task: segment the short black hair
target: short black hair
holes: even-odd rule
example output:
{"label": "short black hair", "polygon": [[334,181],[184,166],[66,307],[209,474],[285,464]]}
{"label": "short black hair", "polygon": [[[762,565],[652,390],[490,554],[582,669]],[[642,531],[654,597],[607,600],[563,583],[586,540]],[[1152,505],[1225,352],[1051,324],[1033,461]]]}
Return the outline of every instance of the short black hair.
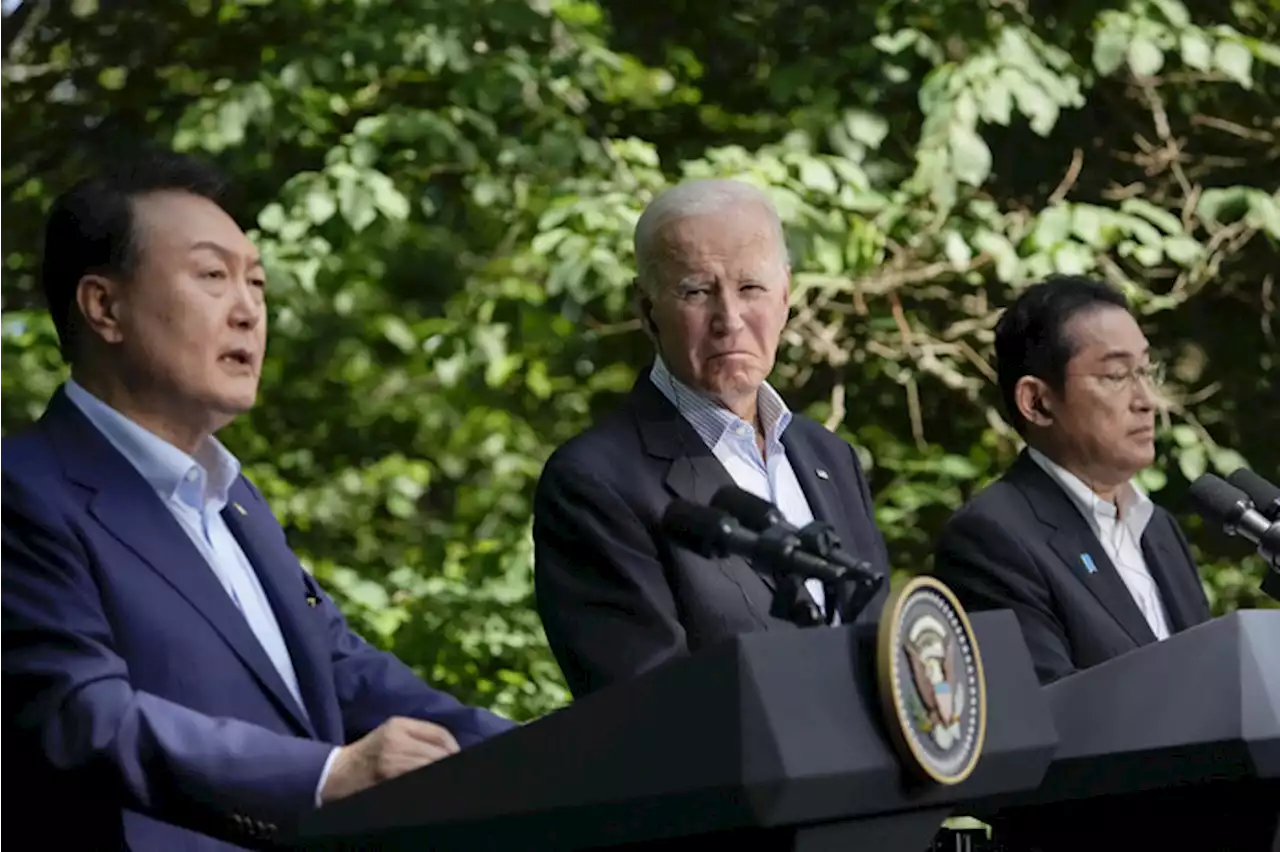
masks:
{"label": "short black hair", "polygon": [[133,204],[134,198],[156,192],[178,191],[191,193],[224,205],[229,185],[219,170],[192,157],[168,151],[149,150],[137,154],[94,177],[83,180],[54,200],[46,220],[40,277],[43,293],[57,334],[64,359],[70,363],[75,359],[78,318],[74,307],[79,280],[90,274],[128,278],[135,273],[140,258]]}
{"label": "short black hair", "polygon": [[1103,282],[1083,276],[1053,276],[1026,289],[1005,311],[995,327],[996,370],[1002,401],[1012,424],[1019,434],[1025,434],[1026,423],[1016,404],[1015,389],[1019,380],[1025,376],[1039,378],[1056,391],[1063,387],[1068,363],[1075,353],[1077,345],[1066,332],[1067,323],[1082,313],[1112,306],[1128,311],[1129,305],[1124,295]]}

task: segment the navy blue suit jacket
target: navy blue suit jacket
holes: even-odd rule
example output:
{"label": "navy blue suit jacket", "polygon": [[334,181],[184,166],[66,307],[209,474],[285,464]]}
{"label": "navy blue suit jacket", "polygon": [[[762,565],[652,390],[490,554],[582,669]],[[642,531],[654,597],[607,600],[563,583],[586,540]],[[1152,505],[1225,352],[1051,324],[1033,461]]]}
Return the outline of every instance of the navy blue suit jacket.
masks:
{"label": "navy blue suit jacket", "polygon": [[286,825],[313,807],[317,782],[331,747],[355,741],[395,714],[425,719],[449,728],[463,748],[513,727],[509,721],[429,688],[395,657],[375,649],[351,631],[334,603],[300,565],[264,498],[244,476],[233,486],[224,516],[261,580],[288,645],[306,707],[302,712],[248,625],[195,546],[142,477],[59,390],[42,419],[26,433],[3,439],[3,694],[7,785],[4,804],[12,823],[50,849],[216,850],[267,845]]}

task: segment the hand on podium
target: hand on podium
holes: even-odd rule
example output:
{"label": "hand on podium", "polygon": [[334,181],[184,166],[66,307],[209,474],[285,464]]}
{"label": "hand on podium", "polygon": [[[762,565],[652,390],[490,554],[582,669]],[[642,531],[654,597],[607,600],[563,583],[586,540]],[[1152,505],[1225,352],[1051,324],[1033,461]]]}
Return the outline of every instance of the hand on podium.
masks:
{"label": "hand on podium", "polygon": [[438,761],[459,751],[459,746],[452,734],[441,726],[425,721],[403,717],[393,717],[356,742],[340,748],[321,792],[321,803],[326,804],[354,794],[377,784]]}

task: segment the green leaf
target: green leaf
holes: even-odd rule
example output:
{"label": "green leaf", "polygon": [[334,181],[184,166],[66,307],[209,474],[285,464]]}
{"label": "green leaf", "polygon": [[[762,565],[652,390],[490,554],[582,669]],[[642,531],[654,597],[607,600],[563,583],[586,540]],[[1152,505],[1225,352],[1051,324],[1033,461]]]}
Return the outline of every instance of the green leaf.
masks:
{"label": "green leaf", "polygon": [[1180,35],[1180,48],[1183,61],[1190,68],[1201,71],[1208,71],[1213,65],[1213,49],[1208,39],[1200,30],[1187,30]]}
{"label": "green leaf", "polygon": [[1164,241],[1164,251],[1170,260],[1184,267],[1190,266],[1203,256],[1204,249],[1197,241],[1187,236],[1171,236]]}
{"label": "green leaf", "polygon": [[821,160],[814,158],[806,158],[800,164],[800,179],[802,184],[812,190],[828,195],[834,195],[838,189],[837,179],[831,167]]}
{"label": "green leaf", "polygon": [[1181,472],[1188,482],[1193,482],[1201,477],[1207,471],[1208,459],[1204,445],[1194,445],[1182,449],[1178,454],[1178,465]]}
{"label": "green leaf", "polygon": [[1164,230],[1167,235],[1179,235],[1183,234],[1182,224],[1176,216],[1144,199],[1138,198],[1129,198],[1122,202],[1120,208],[1122,212],[1141,217]]}
{"label": "green leaf", "polygon": [[1245,221],[1251,226],[1264,231],[1280,240],[1280,204],[1275,197],[1269,195],[1264,192],[1255,190],[1250,193],[1248,199],[1249,210]]}
{"label": "green leaf", "polygon": [[1190,15],[1185,5],[1179,0],[1153,0],[1154,5],[1158,8],[1167,21],[1175,28],[1180,29],[1188,26],[1191,20]]}
{"label": "green leaf", "polygon": [[1099,32],[1094,40],[1092,60],[1095,68],[1101,75],[1108,76],[1115,72],[1125,60],[1127,50],[1129,46],[1129,31],[1115,24],[1111,24],[1106,26]]}
{"label": "green leaf", "polygon": [[1094,268],[1095,262],[1093,253],[1088,247],[1076,242],[1066,242],[1059,245],[1053,252],[1053,263],[1055,271],[1064,275],[1082,275]]}
{"label": "green leaf", "polygon": [[405,353],[413,351],[417,346],[417,339],[413,332],[403,319],[393,316],[382,317],[381,323],[383,336],[401,351]]}
{"label": "green leaf", "polygon": [[1199,437],[1195,430],[1190,426],[1185,424],[1178,424],[1172,427],[1171,432],[1175,442],[1178,446],[1183,448],[1193,446],[1199,441]]}
{"label": "green leaf", "polygon": [[949,231],[944,240],[944,253],[950,263],[957,269],[966,269],[972,260],[972,253],[968,245],[960,234],[954,231]]}
{"label": "green leaf", "polygon": [[1143,77],[1153,76],[1159,72],[1163,66],[1164,56],[1160,48],[1148,39],[1142,36],[1135,36],[1129,43],[1126,53],[1128,64],[1131,70],[1136,76]]}
{"label": "green leaf", "polygon": [[983,139],[974,131],[968,128],[954,128],[949,139],[953,170],[957,179],[974,187],[980,187],[989,176],[992,164],[991,152]]}
{"label": "green leaf", "polygon": [[1147,492],[1152,493],[1162,490],[1167,484],[1168,480],[1167,476],[1163,470],[1157,467],[1150,467],[1144,469],[1138,473],[1136,477],[1140,486]]}
{"label": "green leaf", "polygon": [[307,216],[314,224],[321,225],[328,221],[337,211],[337,203],[328,187],[318,183],[306,195],[304,204]]}
{"label": "green leaf", "polygon": [[1219,41],[1214,49],[1214,65],[1221,71],[1247,89],[1252,88],[1252,68],[1253,58],[1252,54],[1246,46],[1238,42],[1224,39]]}
{"label": "green leaf", "polygon": [[844,125],[851,138],[873,150],[878,148],[889,132],[889,124],[883,117],[877,114],[863,110],[849,110],[844,117]]}
{"label": "green leaf", "polygon": [[1228,476],[1240,469],[1248,466],[1246,459],[1238,452],[1230,448],[1216,447],[1210,453],[1211,462],[1216,472],[1224,476]]}

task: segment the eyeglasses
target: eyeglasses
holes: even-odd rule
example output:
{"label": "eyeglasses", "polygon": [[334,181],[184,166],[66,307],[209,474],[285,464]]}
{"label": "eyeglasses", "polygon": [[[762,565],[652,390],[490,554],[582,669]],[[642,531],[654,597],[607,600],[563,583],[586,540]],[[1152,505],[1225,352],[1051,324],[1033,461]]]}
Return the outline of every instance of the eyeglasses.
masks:
{"label": "eyeglasses", "polygon": [[1080,375],[1088,375],[1097,379],[1104,389],[1113,392],[1118,392],[1135,385],[1139,379],[1144,382],[1148,388],[1157,389],[1163,386],[1166,375],[1165,365],[1158,363],[1151,363],[1128,368],[1117,369],[1101,373],[1086,373]]}

